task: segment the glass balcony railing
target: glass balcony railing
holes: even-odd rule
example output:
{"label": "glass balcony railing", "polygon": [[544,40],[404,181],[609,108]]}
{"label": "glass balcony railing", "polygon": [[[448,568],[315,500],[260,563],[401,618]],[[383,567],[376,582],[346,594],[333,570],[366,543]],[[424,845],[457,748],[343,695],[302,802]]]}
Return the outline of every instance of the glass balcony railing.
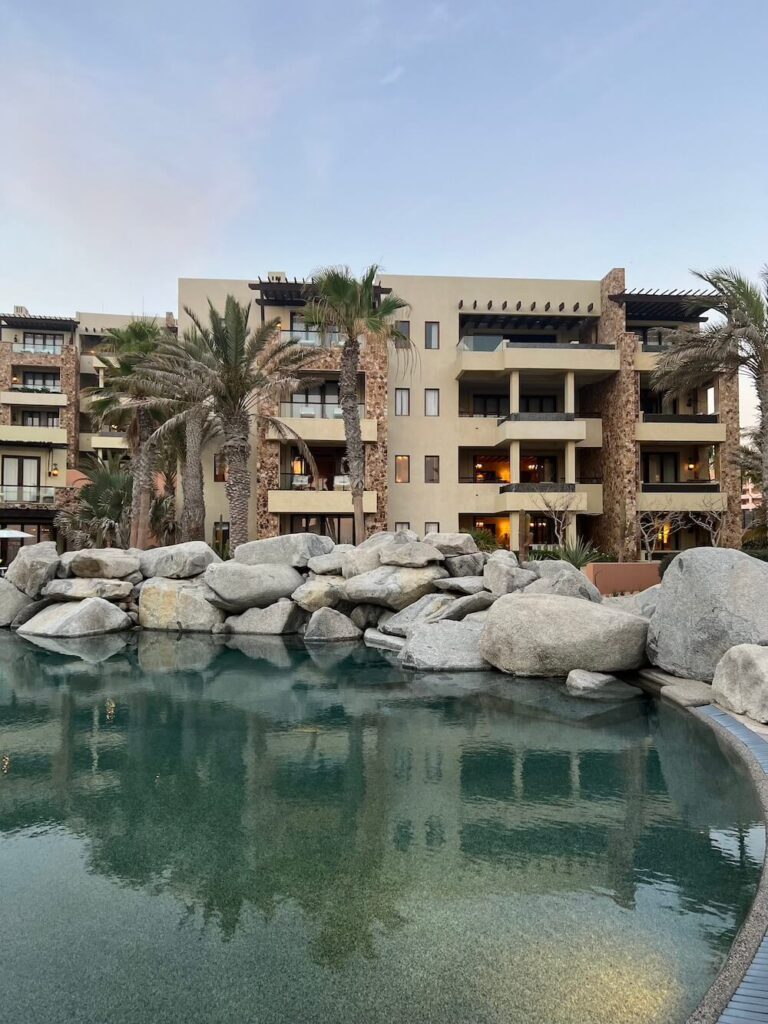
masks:
{"label": "glass balcony railing", "polygon": [[36,344],[25,342],[14,342],[12,348],[13,352],[43,355],[49,355],[60,356],[64,347],[60,344]]}
{"label": "glass balcony railing", "polygon": [[342,339],[338,331],[321,332],[313,329],[303,329],[285,330],[285,329],[280,332],[282,340],[291,339],[304,346],[333,348],[338,347],[342,344]]}
{"label": "glass balcony railing", "polygon": [[280,477],[280,490],[323,491],[350,491],[350,482],[348,475],[336,474],[331,476],[321,475],[318,480],[309,473],[282,473]]}
{"label": "glass balcony railing", "polygon": [[645,481],[641,482],[641,491],[647,493],[720,493],[720,482],[715,480],[701,481],[649,482]]}
{"label": "glass balcony railing", "polygon": [[20,427],[32,429],[56,429],[60,428],[60,420],[56,419],[45,422],[40,421],[36,422],[24,422],[20,421],[11,423],[11,426],[16,427]]}
{"label": "glass balcony railing", "polygon": [[[280,406],[280,416],[286,418],[343,420],[342,407],[336,403],[319,403],[283,402]],[[358,414],[360,419],[365,418],[365,406],[361,402],[358,406]]]}
{"label": "glass balcony railing", "polygon": [[0,488],[0,501],[5,504],[53,504],[55,495],[55,488],[29,485],[8,485],[2,484]]}
{"label": "glass balcony railing", "polygon": [[558,342],[550,340],[532,341],[530,335],[524,340],[516,340],[513,335],[510,339],[499,335],[466,335],[461,338],[458,344],[459,351],[467,351],[485,353],[497,352],[506,349],[538,348],[559,351],[575,348],[594,350],[613,350],[615,346],[608,344],[601,344],[582,342],[575,340],[568,342]]}

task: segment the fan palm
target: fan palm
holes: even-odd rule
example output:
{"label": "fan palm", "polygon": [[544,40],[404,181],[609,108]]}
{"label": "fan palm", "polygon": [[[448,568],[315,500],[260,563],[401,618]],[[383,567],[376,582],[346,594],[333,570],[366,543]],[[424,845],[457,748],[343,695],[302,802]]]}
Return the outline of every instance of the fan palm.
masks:
{"label": "fan palm", "polygon": [[131,454],[131,466],[133,475],[130,535],[131,546],[148,547],[151,533],[149,519],[153,488],[152,455],[149,439],[155,427],[149,408],[131,402],[138,396],[136,370],[147,357],[156,351],[166,332],[152,319],[135,319],[123,328],[113,328],[106,332],[105,340],[98,350],[99,357],[106,366],[103,387],[90,391],[92,416],[101,424],[117,425],[125,429]]}
{"label": "fan palm", "polygon": [[686,327],[668,333],[666,339],[669,346],[660,356],[652,378],[654,389],[668,393],[670,397],[682,397],[688,392],[705,384],[718,374],[731,375],[742,372],[753,382],[757,396],[759,415],[757,430],[754,435],[762,479],[768,479],[768,267],[761,272],[761,280],[758,285],[733,268],[717,268],[706,273],[694,272],[697,277],[712,287],[718,295],[712,307],[722,314],[722,319],[705,325],[702,329]]}
{"label": "fan palm", "polygon": [[313,296],[306,306],[304,314],[305,323],[324,332],[338,331],[342,341],[339,387],[339,401],[343,416],[353,509],[355,541],[361,542],[365,535],[363,496],[365,481],[365,455],[361,432],[357,392],[357,382],[360,360],[360,340],[362,335],[371,343],[391,343],[398,348],[410,350],[410,339],[396,328],[394,316],[408,308],[406,301],[391,293],[382,295],[375,283],[380,268],[374,263],[366,269],[360,280],[356,279],[348,267],[328,267],[315,274],[312,281]]}
{"label": "fan palm", "polygon": [[82,471],[88,480],[73,496],[67,505],[57,511],[54,524],[74,547],[124,547],[128,545],[130,530],[130,515],[133,485],[133,475],[125,459],[117,455],[111,455],[103,461],[94,456],[87,456],[83,458]]}
{"label": "fan palm", "polygon": [[257,434],[270,427],[282,438],[293,440],[312,468],[315,462],[300,436],[269,410],[278,398],[297,390],[303,383],[296,373],[312,356],[293,339],[281,340],[276,319],[252,332],[248,324],[250,308],[229,295],[226,300],[223,317],[210,301],[207,325],[188,307],[185,311],[194,325],[180,340],[166,340],[153,357],[143,363],[138,377],[149,408],[167,419],[155,434],[159,438],[182,422],[186,425],[186,467],[199,467],[205,426],[223,435],[222,449],[228,466],[226,489],[230,518],[230,551],[248,540],[248,516],[251,490],[250,461],[253,425],[258,424]]}

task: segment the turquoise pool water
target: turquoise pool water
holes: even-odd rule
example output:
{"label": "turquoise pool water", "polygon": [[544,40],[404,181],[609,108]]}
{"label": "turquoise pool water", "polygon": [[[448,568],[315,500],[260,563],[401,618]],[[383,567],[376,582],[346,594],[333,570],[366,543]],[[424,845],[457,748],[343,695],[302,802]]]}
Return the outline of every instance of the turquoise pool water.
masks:
{"label": "turquoise pool water", "polygon": [[394,1022],[581,1024],[682,1022],[710,985],[751,902],[762,862],[764,837],[759,807],[740,763],[694,718],[640,698],[618,707],[569,698],[558,683],[517,681],[495,674],[405,675],[388,655],[346,645],[309,652],[273,638],[242,640],[237,650],[200,638],[144,634],[130,646],[116,636],[43,649],[4,633],[0,637],[0,1019],[26,1024],[49,1022],[259,1022]]}

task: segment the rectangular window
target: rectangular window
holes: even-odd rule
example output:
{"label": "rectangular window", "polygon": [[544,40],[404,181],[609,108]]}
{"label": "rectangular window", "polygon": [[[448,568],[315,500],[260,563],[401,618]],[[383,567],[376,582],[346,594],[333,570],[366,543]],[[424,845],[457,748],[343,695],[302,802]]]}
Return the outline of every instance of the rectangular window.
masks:
{"label": "rectangular window", "polygon": [[60,354],[63,344],[63,334],[44,333],[32,332],[24,332],[22,350],[36,352],[43,354]]}
{"label": "rectangular window", "polygon": [[425,535],[431,533],[439,533],[440,529],[439,522],[425,522]]}
{"label": "rectangular window", "polygon": [[40,501],[40,459],[36,457],[8,456],[2,456],[2,495],[4,501],[13,502],[27,501],[34,502]]}
{"label": "rectangular window", "polygon": [[225,452],[221,451],[214,454],[214,466],[213,464],[214,481],[219,482],[226,482],[227,478],[227,462]]}
{"label": "rectangular window", "polygon": [[395,388],[395,416],[410,416],[410,388]]}
{"label": "rectangular window", "polygon": [[520,395],[520,409],[521,413],[548,414],[556,413],[557,409],[557,399],[555,395]]}
{"label": "rectangular window", "polygon": [[509,406],[509,394],[475,394],[473,397],[473,416],[478,417],[498,418],[504,416],[508,416],[510,411]]}
{"label": "rectangular window", "polygon": [[410,320],[398,320],[394,322],[396,331],[404,337],[410,339]]}
{"label": "rectangular window", "polygon": [[410,483],[410,457],[406,455],[395,455],[395,483]]}
{"label": "rectangular window", "polygon": [[425,458],[425,466],[424,477],[425,483],[439,483],[439,456],[435,455],[427,455]]}
{"label": "rectangular window", "polygon": [[60,392],[61,388],[59,375],[56,373],[48,373],[41,371],[24,371],[22,379],[23,386],[56,392]]}
{"label": "rectangular window", "polygon": [[425,397],[425,416],[439,416],[439,389],[427,388],[424,393]]}
{"label": "rectangular window", "polygon": [[425,322],[425,349],[430,350],[434,350],[439,349],[440,333],[440,326],[439,322]]}
{"label": "rectangular window", "polygon": [[395,522],[395,531],[400,532],[405,531],[410,529],[410,522],[401,522]]}
{"label": "rectangular window", "polygon": [[59,418],[57,413],[34,410],[26,410],[22,412],[22,425],[33,427],[51,427],[55,428],[59,426]]}

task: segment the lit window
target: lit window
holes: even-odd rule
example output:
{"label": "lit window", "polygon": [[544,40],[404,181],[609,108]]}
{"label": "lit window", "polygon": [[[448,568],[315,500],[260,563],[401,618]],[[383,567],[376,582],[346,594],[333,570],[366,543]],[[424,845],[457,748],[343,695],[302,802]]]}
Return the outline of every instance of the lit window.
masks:
{"label": "lit window", "polygon": [[439,389],[429,388],[425,390],[425,416],[439,416]]}
{"label": "lit window", "polygon": [[410,457],[406,455],[395,455],[395,483],[410,483]]}
{"label": "lit window", "polygon": [[410,388],[397,388],[395,391],[395,416],[410,416]]}
{"label": "lit window", "polygon": [[439,322],[425,322],[425,349],[430,350],[434,350],[439,349],[439,341],[440,327]]}
{"label": "lit window", "polygon": [[425,466],[424,477],[425,483],[439,483],[439,456],[433,455],[427,455],[425,458]]}
{"label": "lit window", "polygon": [[431,533],[440,533],[439,522],[425,522],[425,535]]}
{"label": "lit window", "polygon": [[405,531],[410,529],[410,522],[395,522],[395,531],[400,532]]}
{"label": "lit window", "polygon": [[226,482],[228,473],[227,468],[226,453],[221,451],[214,454],[214,481],[219,482]]}

